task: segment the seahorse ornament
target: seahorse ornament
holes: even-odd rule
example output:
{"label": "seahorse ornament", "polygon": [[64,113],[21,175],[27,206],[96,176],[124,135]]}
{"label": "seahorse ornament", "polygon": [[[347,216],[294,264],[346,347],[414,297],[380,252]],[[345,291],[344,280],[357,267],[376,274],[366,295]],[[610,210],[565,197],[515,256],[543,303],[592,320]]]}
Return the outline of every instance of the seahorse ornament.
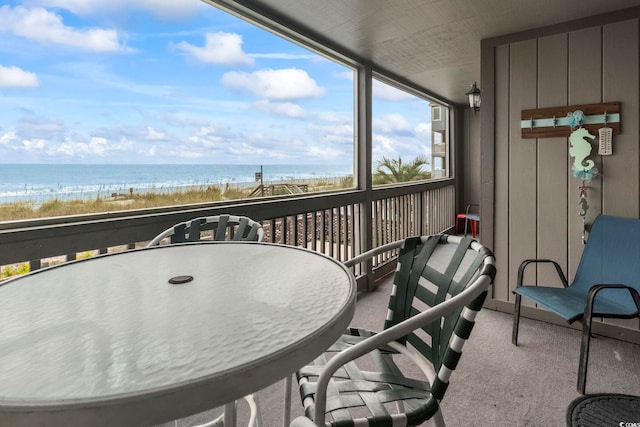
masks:
{"label": "seahorse ornament", "polygon": [[570,144],[569,153],[574,159],[572,167],[572,175],[576,178],[582,179],[582,184],[579,188],[580,192],[579,204],[580,208],[579,214],[583,221],[582,243],[586,245],[586,218],[589,207],[587,196],[587,187],[586,183],[598,175],[598,171],[595,167],[594,161],[587,159],[592,150],[591,143],[584,138],[595,139],[595,135],[592,135],[586,128],[578,127],[584,118],[583,111],[577,110],[568,114],[569,120],[569,124],[573,131],[569,137]]}
{"label": "seahorse ornament", "polygon": [[586,158],[591,154],[592,148],[591,143],[586,140],[585,138],[595,139],[595,135],[592,135],[587,129],[580,127],[572,132],[569,137],[570,145],[569,152],[570,156],[574,157],[574,161],[572,167],[572,173],[574,177],[586,180],[589,180],[597,176],[598,172],[597,168],[594,167],[596,163]]}

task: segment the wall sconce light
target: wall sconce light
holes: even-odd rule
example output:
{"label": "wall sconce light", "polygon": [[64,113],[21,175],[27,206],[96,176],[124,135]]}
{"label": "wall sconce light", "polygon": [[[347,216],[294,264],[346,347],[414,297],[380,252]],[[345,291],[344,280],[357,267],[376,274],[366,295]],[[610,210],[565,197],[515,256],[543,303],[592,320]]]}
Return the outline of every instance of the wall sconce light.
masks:
{"label": "wall sconce light", "polygon": [[474,113],[480,108],[481,100],[480,94],[480,90],[477,86],[475,81],[468,92],[464,94],[467,95],[469,99],[469,105],[471,109],[473,109]]}

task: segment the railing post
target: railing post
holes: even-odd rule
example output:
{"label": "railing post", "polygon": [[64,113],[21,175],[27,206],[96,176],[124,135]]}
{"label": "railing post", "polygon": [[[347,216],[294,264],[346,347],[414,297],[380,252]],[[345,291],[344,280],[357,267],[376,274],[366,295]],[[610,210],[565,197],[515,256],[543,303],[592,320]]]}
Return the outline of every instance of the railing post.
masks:
{"label": "railing post", "polygon": [[[361,244],[354,250],[353,257],[372,248],[373,244],[372,228],[372,126],[372,82],[373,76],[371,64],[365,64],[358,69],[356,75],[356,127],[357,131],[356,140],[355,173],[356,185],[364,191],[364,200],[359,207],[360,217],[358,230],[360,234],[359,239],[353,239]],[[372,260],[367,260],[364,273],[367,277],[366,290],[374,289],[373,279]]]}
{"label": "railing post", "polygon": [[29,271],[35,271],[40,269],[42,264],[40,259],[36,259],[38,260],[33,260],[29,261]]}
{"label": "railing post", "polygon": [[426,206],[424,198],[425,198],[425,193],[426,192],[422,191],[417,194],[417,198],[416,202],[419,208],[418,218],[419,224],[419,234],[425,234],[426,226],[427,225],[425,219],[426,215],[425,214],[425,206]]}

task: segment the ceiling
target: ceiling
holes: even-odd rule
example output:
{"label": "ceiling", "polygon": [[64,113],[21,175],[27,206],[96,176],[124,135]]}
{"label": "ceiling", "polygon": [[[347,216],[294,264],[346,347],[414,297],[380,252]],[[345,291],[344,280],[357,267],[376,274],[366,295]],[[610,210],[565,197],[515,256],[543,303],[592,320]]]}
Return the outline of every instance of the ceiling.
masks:
{"label": "ceiling", "polygon": [[226,6],[268,16],[285,25],[290,25],[314,39],[329,43],[350,56],[371,62],[378,68],[399,76],[447,100],[457,103],[466,103],[465,95],[474,81],[480,82],[480,50],[481,40],[565,22],[640,5],[640,0],[383,0],[208,0]]}

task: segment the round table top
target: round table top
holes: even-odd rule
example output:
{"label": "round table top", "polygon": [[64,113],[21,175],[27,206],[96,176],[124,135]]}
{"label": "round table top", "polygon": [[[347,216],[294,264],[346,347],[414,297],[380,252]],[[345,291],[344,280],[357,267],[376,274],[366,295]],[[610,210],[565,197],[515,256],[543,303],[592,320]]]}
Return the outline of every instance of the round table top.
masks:
{"label": "round table top", "polygon": [[63,425],[134,425],[163,422],[216,407],[272,384],[312,360],[336,340],[348,325],[353,315],[356,289],[354,276],[341,263],[318,253],[295,247],[253,242],[207,242],[157,247],[92,258],[38,271],[0,285],[0,425],[35,425],[41,420]]}

